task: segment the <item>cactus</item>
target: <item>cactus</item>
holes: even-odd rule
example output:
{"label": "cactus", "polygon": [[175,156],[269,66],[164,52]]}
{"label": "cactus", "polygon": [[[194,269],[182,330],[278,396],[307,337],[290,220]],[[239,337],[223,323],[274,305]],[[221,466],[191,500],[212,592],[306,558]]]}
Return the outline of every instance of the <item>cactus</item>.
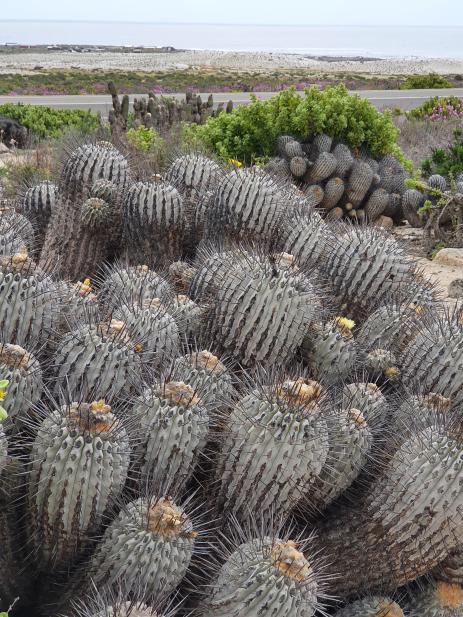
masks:
{"label": "cactus", "polygon": [[239,169],[231,172],[225,176],[215,195],[215,201],[210,216],[209,232],[213,237],[218,235],[236,239],[270,239],[279,228],[283,215],[286,215],[287,207],[287,195],[275,181],[267,174],[260,170],[250,169],[243,170]]}
{"label": "cactus", "polygon": [[266,614],[274,614],[280,617],[313,617],[319,608],[318,596],[322,596],[317,572],[294,541],[265,537],[249,540],[240,545],[227,558],[214,582],[209,597],[205,600],[201,617],[255,617]]}
{"label": "cactus", "polygon": [[301,178],[306,173],[307,169],[307,158],[296,156],[290,159],[290,170],[293,175],[297,178]]}
{"label": "cactus", "polygon": [[178,294],[172,302],[172,313],[175,319],[180,335],[187,341],[195,341],[200,335],[205,309],[197,304],[187,296],[183,294]]}
{"label": "cactus", "polygon": [[32,248],[34,244],[34,230],[28,219],[11,208],[0,208],[0,256],[6,256]]}
{"label": "cactus", "polygon": [[3,340],[13,344],[28,346],[45,342],[56,324],[59,316],[59,307],[57,287],[52,280],[31,261],[25,251],[11,256],[0,257],[0,328]]}
{"label": "cactus", "polygon": [[207,408],[212,405],[218,406],[228,405],[234,394],[234,387],[232,378],[226,366],[219,358],[209,351],[203,350],[198,352],[194,352],[176,359],[174,363],[174,372],[177,378],[189,384],[195,391],[200,392],[201,399],[201,403]]}
{"label": "cactus", "polygon": [[44,181],[31,187],[25,192],[21,205],[21,212],[34,224],[35,238],[35,247],[40,249],[42,246],[47,226],[53,211],[54,211],[57,198],[58,186],[49,181]]}
{"label": "cactus", "polygon": [[302,193],[305,195],[306,201],[308,207],[315,207],[323,202],[324,196],[324,190],[321,186],[317,185],[312,185],[304,188]]}
{"label": "cactus", "polygon": [[437,189],[443,192],[447,191],[447,183],[446,179],[442,176],[438,174],[432,174],[427,180],[428,185],[432,188]]}
{"label": "cactus", "polygon": [[338,177],[334,177],[329,179],[325,186],[324,191],[324,195],[323,200],[321,203],[321,207],[328,211],[334,208],[338,203],[341,199],[344,193],[345,187],[344,183],[342,179]]}
{"label": "cactus", "polygon": [[196,273],[196,271],[194,267],[188,263],[183,261],[177,261],[170,264],[168,270],[168,277],[175,291],[180,294],[185,294],[188,290],[193,279]]}
{"label": "cactus", "polygon": [[419,390],[431,391],[452,399],[455,404],[461,404],[463,400],[463,320],[461,311],[456,311],[455,314],[441,315],[423,323],[421,331],[410,343],[404,353],[403,361],[404,371],[403,379],[406,384]]}
{"label": "cactus", "polygon": [[372,432],[359,409],[352,408],[350,409],[342,409],[337,413],[330,416],[330,446],[324,466],[315,481],[304,503],[305,510],[309,509],[311,512],[324,510],[327,506],[348,489],[365,465],[373,442]]}
{"label": "cactus", "polygon": [[460,585],[431,581],[420,589],[412,591],[405,605],[408,617],[458,617],[462,614],[463,608],[463,590]]}
{"label": "cactus", "polygon": [[328,323],[324,324],[314,324],[303,341],[301,350],[302,356],[308,364],[316,379],[322,380],[326,383],[334,383],[347,378],[353,370],[357,360],[357,352],[351,330],[354,324],[349,320],[339,317]]}
{"label": "cactus", "polygon": [[[74,151],[63,167],[59,185],[59,198],[51,215],[39,262],[44,268],[51,258],[55,262],[59,262],[60,271],[63,276],[73,279],[82,274],[81,261],[89,271],[101,265],[85,251],[92,250],[96,239],[91,244],[88,236],[89,230],[85,228],[85,221],[82,217],[84,206],[96,180],[109,180],[123,188],[128,178],[128,161],[112,145],[105,142],[98,142],[93,145],[84,145]],[[81,244],[84,237],[84,248]]]}
{"label": "cactus", "polygon": [[346,384],[343,389],[342,396],[342,404],[345,409],[353,408],[358,409],[369,425],[374,426],[379,418],[383,418],[388,414],[389,408],[388,403],[377,384],[371,383],[360,382],[356,383]]}
{"label": "cactus", "polygon": [[174,317],[168,312],[168,307],[163,305],[159,298],[144,299],[141,306],[121,306],[113,312],[113,317],[126,325],[127,335],[136,342],[143,354],[143,361],[153,363],[159,366],[165,359],[177,355],[180,345],[179,328]]}
{"label": "cactus", "polygon": [[55,383],[54,391],[57,396],[62,389],[77,397],[93,393],[99,396],[113,398],[118,396],[123,390],[127,394],[139,380],[143,362],[140,356],[143,349],[143,341],[132,340],[129,335],[129,325],[119,320],[113,319],[111,321],[94,324],[90,323],[81,325],[63,336],[55,353],[54,364]]}
{"label": "cactus", "polygon": [[18,345],[0,344],[0,375],[9,381],[7,393],[2,404],[7,411],[8,415],[6,426],[16,425],[26,418],[30,409],[40,401],[43,390],[43,384],[41,367],[35,356]]}
{"label": "cactus", "polygon": [[137,182],[128,189],[123,208],[124,240],[127,253],[129,260],[137,263],[141,259],[146,259],[151,263],[158,262],[162,259],[173,259],[181,256],[181,249],[185,233],[185,209],[182,197],[174,187],[166,183],[149,183]]}
{"label": "cactus", "polygon": [[290,231],[285,246],[285,250],[290,254],[294,255],[296,262],[304,267],[315,266],[318,264],[322,254],[327,234],[327,226],[316,211],[298,212],[289,222]]}
{"label": "cactus", "polygon": [[348,200],[354,207],[354,208],[359,206],[365,197],[373,181],[373,172],[370,166],[366,162],[360,161],[356,161],[353,165],[349,175],[346,194]]}
{"label": "cactus", "polygon": [[[308,277],[299,271],[292,256],[285,253],[271,259],[250,254],[233,268],[224,272],[217,283],[218,293],[209,315],[211,333],[222,350],[240,359],[244,367],[258,362],[270,365],[276,362],[283,364],[289,360],[301,343],[305,330],[315,318],[319,309],[321,293]],[[289,262],[289,267],[285,266],[285,261]]]}
{"label": "cactus", "polygon": [[181,491],[193,473],[200,451],[204,448],[209,427],[209,417],[208,410],[201,400],[201,391],[184,382],[162,380],[157,384],[146,390],[135,403],[133,413],[137,418],[140,428],[140,442],[137,452],[137,466],[140,470],[142,482],[164,492]]}
{"label": "cactus", "polygon": [[199,153],[191,153],[179,157],[174,160],[170,166],[166,174],[166,179],[182,193],[189,197],[193,190],[198,193],[216,188],[221,176],[221,168],[215,161]]}
{"label": "cactus", "polygon": [[246,395],[233,407],[226,436],[219,455],[219,463],[217,467],[218,503],[221,511],[246,520],[254,515],[270,521],[272,515],[282,517],[288,514],[307,493],[321,470],[328,454],[329,438],[326,418],[317,404],[321,394],[320,384],[315,382],[299,379],[280,382],[277,386],[263,386]]}
{"label": "cactus", "polygon": [[150,269],[145,265],[141,265],[129,267],[123,264],[118,264],[104,268],[100,284],[101,289],[99,295],[102,302],[110,312],[116,307],[122,305],[132,306],[135,305],[142,305],[145,300],[155,298],[159,298],[164,301],[169,298],[172,294],[169,283],[161,276],[156,272]]}
{"label": "cactus", "polygon": [[387,207],[389,203],[389,195],[384,189],[380,188],[372,192],[365,206],[365,215],[369,222],[373,222],[377,220]]}
{"label": "cactus", "polygon": [[335,172],[337,176],[343,179],[347,178],[348,175],[351,169],[354,164],[354,159],[349,148],[344,144],[337,144],[333,150],[333,155],[335,156],[337,163]]}
{"label": "cactus", "polygon": [[409,296],[412,303],[414,295],[420,293],[417,287],[417,274],[416,267],[412,259],[396,241],[375,228],[349,228],[336,240],[334,245],[330,242],[330,251],[327,255],[325,263],[321,264],[322,270],[330,280],[335,294],[339,297],[341,302],[346,302],[350,312],[371,307],[387,301],[394,294]]}
{"label": "cactus", "polygon": [[303,157],[304,155],[302,147],[300,143],[295,140],[291,140],[286,143],[284,147],[284,156],[289,160],[295,157]]}
{"label": "cactus", "polygon": [[126,505],[107,529],[98,548],[86,568],[87,574],[97,588],[109,588],[117,586],[127,598],[136,589],[138,602],[151,602],[167,596],[172,592],[184,577],[194,552],[198,534],[194,529],[192,521],[183,509],[175,504],[169,496],[161,498],[141,498]]}
{"label": "cactus", "polygon": [[424,203],[425,199],[422,193],[415,189],[407,189],[402,196],[402,205],[405,218],[410,224],[413,227],[423,227],[423,222],[418,213],[418,209],[421,208]]}
{"label": "cactus", "polygon": [[102,400],[91,403],[73,403],[48,413],[38,427],[31,454],[31,467],[28,488],[28,497],[30,512],[30,537],[36,553],[39,568],[56,568],[66,565],[68,560],[76,556],[84,546],[88,532],[97,530],[107,509],[121,494],[125,484],[130,460],[130,449],[129,438],[123,424],[113,414],[110,407]]}
{"label": "cactus", "polygon": [[392,155],[387,155],[379,161],[379,167],[378,171],[380,178],[380,185],[389,193],[394,193],[403,194],[406,189],[405,181],[407,177],[407,173],[401,163]]}
{"label": "cactus", "polygon": [[355,601],[347,605],[335,613],[333,617],[405,617],[402,608],[390,598],[381,596],[368,596],[366,597]]}
{"label": "cactus", "polygon": [[[405,440],[400,436],[401,444],[396,450],[392,444],[387,445],[391,454],[379,476],[374,480],[361,504],[349,507],[335,520],[329,521],[319,529],[326,555],[336,555],[336,570],[340,577],[330,585],[330,592],[342,595],[351,595],[360,591],[368,591],[382,586],[386,590],[392,590],[414,580],[438,565],[458,542],[457,530],[461,529],[462,519],[460,511],[461,496],[458,486],[458,479],[463,470],[460,437],[454,432],[451,423],[441,422],[425,429],[410,433]],[[372,561],[379,552],[381,559],[374,561],[375,567],[371,568]],[[352,576],[352,563],[356,566],[356,577]]]}
{"label": "cactus", "polygon": [[330,152],[332,146],[333,140],[331,136],[324,134],[319,134],[314,137],[312,143],[313,148],[319,153],[326,152]]}
{"label": "cactus", "polygon": [[281,157],[285,157],[286,153],[285,149],[287,144],[295,141],[293,137],[286,135],[282,135],[277,138],[277,149],[278,153]]}
{"label": "cactus", "polygon": [[404,217],[404,213],[402,205],[402,196],[398,193],[390,193],[389,196],[388,203],[386,207],[383,212],[383,215],[387,216],[393,219],[395,223],[400,223]]}
{"label": "cactus", "polygon": [[333,153],[326,152],[322,152],[317,158],[307,173],[306,180],[315,183],[324,181],[335,173],[337,166],[337,160]]}

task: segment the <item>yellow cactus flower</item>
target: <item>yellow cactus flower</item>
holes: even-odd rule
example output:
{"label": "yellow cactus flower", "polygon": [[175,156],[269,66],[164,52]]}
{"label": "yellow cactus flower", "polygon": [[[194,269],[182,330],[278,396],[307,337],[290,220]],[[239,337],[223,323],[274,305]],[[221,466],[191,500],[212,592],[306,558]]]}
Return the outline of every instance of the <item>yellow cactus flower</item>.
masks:
{"label": "yellow cactus flower", "polygon": [[389,367],[384,370],[384,372],[385,376],[389,378],[394,378],[398,376],[399,375],[399,371],[397,367]]}
{"label": "yellow cactus flower", "polygon": [[[9,380],[0,380],[0,401],[2,401],[6,398],[7,392],[7,387],[9,383]],[[8,417],[7,411],[0,405],[0,423]]]}
{"label": "yellow cactus flower", "polygon": [[231,166],[232,165],[238,168],[239,168],[243,166],[243,163],[238,160],[234,159],[229,159],[228,162]]}
{"label": "yellow cactus flower", "polygon": [[355,322],[352,320],[341,316],[335,317],[335,323],[343,337],[348,338],[352,337],[352,330],[355,326]]}

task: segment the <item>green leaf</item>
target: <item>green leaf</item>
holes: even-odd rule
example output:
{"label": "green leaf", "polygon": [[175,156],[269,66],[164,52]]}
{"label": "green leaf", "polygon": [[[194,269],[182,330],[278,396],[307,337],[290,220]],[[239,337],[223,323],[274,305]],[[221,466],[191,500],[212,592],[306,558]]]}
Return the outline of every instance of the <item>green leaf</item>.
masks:
{"label": "green leaf", "polygon": [[[9,384],[9,380],[3,379],[4,380],[0,380],[0,389],[6,389]],[[0,616],[1,617],[1,613]]]}
{"label": "green leaf", "polygon": [[[6,410],[2,407],[0,405],[0,422],[2,422],[8,418],[8,414]],[[1,617],[1,613],[0,616]]]}

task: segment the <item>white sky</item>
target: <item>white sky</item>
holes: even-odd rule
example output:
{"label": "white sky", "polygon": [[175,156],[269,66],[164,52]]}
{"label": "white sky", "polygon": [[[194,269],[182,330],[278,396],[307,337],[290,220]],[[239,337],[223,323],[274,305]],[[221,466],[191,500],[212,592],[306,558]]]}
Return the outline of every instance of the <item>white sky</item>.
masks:
{"label": "white sky", "polygon": [[0,0],[0,20],[15,19],[115,21],[186,23],[208,23],[334,25],[406,25],[463,26],[463,0],[245,0],[136,0],[132,2],[119,0]]}

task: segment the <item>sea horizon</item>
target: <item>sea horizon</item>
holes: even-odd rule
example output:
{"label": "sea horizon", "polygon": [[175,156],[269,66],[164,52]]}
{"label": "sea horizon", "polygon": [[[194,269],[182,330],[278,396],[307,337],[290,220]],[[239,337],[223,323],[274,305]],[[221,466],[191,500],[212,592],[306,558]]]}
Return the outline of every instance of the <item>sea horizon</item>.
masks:
{"label": "sea horizon", "polygon": [[0,44],[37,45],[76,45],[138,47],[162,47],[171,46],[177,49],[241,52],[267,52],[300,54],[314,56],[335,56],[375,58],[463,58],[463,26],[403,26],[363,25],[335,26],[331,25],[219,24],[141,22],[135,21],[128,22],[105,20],[96,21],[88,20],[48,20],[0,20]]}

